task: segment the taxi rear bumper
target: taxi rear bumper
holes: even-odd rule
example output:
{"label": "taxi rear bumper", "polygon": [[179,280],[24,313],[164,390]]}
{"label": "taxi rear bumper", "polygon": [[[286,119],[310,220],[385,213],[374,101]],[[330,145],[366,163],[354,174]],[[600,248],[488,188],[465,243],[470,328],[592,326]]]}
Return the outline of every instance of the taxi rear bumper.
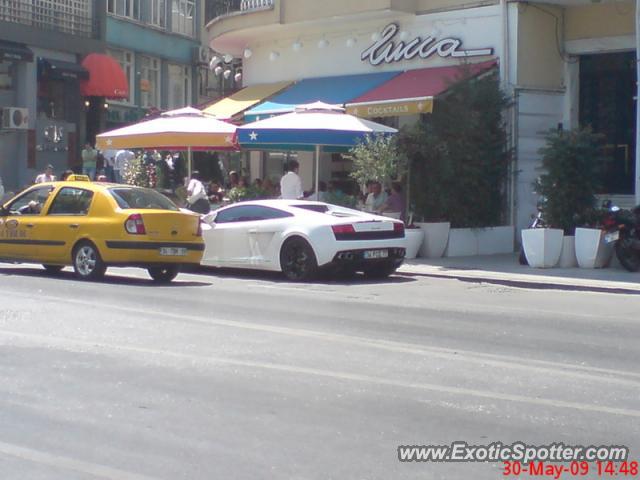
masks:
{"label": "taxi rear bumper", "polygon": [[[175,264],[199,264],[201,260],[204,250],[204,243],[198,242],[162,242],[140,241],[105,241],[101,254],[104,262],[109,265],[132,266],[162,265]],[[184,249],[184,255],[160,255],[161,248],[176,249]]]}

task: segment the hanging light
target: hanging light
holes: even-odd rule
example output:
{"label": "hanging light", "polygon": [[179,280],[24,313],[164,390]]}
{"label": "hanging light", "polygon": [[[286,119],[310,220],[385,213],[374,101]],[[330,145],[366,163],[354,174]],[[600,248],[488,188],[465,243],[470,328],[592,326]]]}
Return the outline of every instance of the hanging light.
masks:
{"label": "hanging light", "polygon": [[329,42],[324,38],[322,38],[318,43],[318,48],[322,49],[327,47],[329,44]]}
{"label": "hanging light", "polygon": [[406,40],[404,39],[408,38],[409,34],[410,33],[405,30],[401,30],[399,34],[399,39],[402,40]]}
{"label": "hanging light", "polygon": [[229,54],[225,54],[224,57],[224,59],[225,63],[229,63],[232,62],[233,59],[233,55]]}
{"label": "hanging light", "polygon": [[90,101],[89,100],[85,100],[84,104],[86,108],[87,106],[87,109],[90,105]]}
{"label": "hanging light", "polygon": [[357,39],[354,37],[349,37],[346,42],[346,46],[350,48],[351,48],[356,45]]}
{"label": "hanging light", "polygon": [[223,69],[222,67],[218,65],[218,66],[215,67],[214,72],[216,76],[218,76],[222,73]]}
{"label": "hanging light", "polygon": [[280,55],[277,51],[273,51],[270,53],[270,57],[269,57],[271,61],[274,61],[278,59]]}
{"label": "hanging light", "polygon": [[381,37],[379,32],[374,32],[371,36],[371,40],[375,42],[379,41]]}
{"label": "hanging light", "polygon": [[292,45],[292,49],[296,52],[300,51],[302,49],[303,45],[301,41],[300,40],[296,40]]}
{"label": "hanging light", "polygon": [[247,59],[251,57],[253,53],[251,49],[248,46],[246,49],[245,47],[243,54],[246,59],[247,57]]}
{"label": "hanging light", "polygon": [[210,70],[214,70],[217,65],[221,62],[221,58],[218,56],[214,55],[210,61],[209,64],[209,68]]}

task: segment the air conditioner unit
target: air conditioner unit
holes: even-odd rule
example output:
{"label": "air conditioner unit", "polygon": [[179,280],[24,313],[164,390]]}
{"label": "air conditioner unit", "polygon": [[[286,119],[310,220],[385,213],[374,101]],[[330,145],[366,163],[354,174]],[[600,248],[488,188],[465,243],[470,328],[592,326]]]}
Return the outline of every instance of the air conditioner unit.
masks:
{"label": "air conditioner unit", "polygon": [[24,108],[10,107],[3,107],[2,110],[2,129],[28,129],[28,109]]}
{"label": "air conditioner unit", "polygon": [[204,65],[208,65],[211,58],[210,49],[204,46],[193,47],[193,60],[195,64]]}

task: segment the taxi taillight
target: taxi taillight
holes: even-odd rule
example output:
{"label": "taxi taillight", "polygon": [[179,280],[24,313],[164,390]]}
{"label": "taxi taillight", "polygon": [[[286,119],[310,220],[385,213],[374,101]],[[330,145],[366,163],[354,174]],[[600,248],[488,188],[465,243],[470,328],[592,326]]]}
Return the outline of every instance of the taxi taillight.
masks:
{"label": "taxi taillight", "polygon": [[146,234],[146,230],[145,228],[143,219],[141,214],[132,214],[126,219],[124,226],[127,233],[132,234]]}
{"label": "taxi taillight", "polygon": [[196,236],[201,237],[202,235],[202,225],[203,221],[200,219],[198,219],[198,222]]}

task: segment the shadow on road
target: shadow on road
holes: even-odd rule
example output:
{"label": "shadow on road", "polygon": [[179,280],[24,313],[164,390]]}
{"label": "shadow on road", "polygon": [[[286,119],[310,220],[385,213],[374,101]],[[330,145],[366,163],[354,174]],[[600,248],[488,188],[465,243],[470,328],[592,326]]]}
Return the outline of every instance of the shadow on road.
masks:
{"label": "shadow on road", "polygon": [[366,278],[363,274],[357,274],[346,276],[339,276],[329,273],[324,273],[312,281],[308,282],[292,282],[286,279],[282,273],[262,270],[222,268],[203,266],[186,268],[183,272],[198,275],[211,275],[242,280],[243,279],[252,279],[265,280],[277,283],[286,284],[295,283],[296,285],[315,284],[338,285],[367,284],[377,285],[384,284],[398,284],[418,281],[417,279],[402,273],[397,273],[387,278],[379,279]]}
{"label": "shadow on road", "polygon": [[[157,283],[150,279],[113,274],[112,272],[118,270],[114,268],[109,270],[103,279],[91,282],[91,283],[124,285],[150,287],[196,287],[209,286],[212,284],[206,282],[188,281],[180,280],[180,275],[170,283]],[[37,267],[33,268],[0,267],[0,275],[48,278],[59,280],[87,283],[76,278],[73,272],[67,271],[63,271],[53,274]]]}

